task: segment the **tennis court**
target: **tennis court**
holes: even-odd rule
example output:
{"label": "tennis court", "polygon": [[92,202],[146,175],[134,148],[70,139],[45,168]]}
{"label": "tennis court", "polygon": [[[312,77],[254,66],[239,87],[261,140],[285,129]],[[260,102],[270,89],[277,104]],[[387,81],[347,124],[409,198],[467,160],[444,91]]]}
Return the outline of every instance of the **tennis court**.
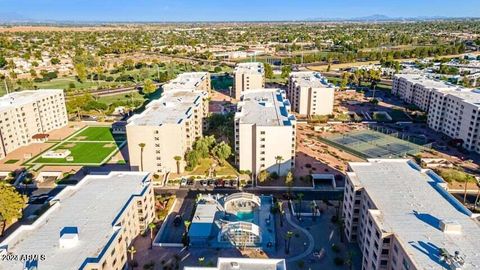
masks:
{"label": "tennis court", "polygon": [[344,134],[335,135],[318,139],[323,142],[332,146],[340,149],[362,158],[394,158],[403,157],[409,154],[414,155],[423,150],[423,146],[416,144],[379,132],[371,130],[362,130],[358,131],[355,131]]}

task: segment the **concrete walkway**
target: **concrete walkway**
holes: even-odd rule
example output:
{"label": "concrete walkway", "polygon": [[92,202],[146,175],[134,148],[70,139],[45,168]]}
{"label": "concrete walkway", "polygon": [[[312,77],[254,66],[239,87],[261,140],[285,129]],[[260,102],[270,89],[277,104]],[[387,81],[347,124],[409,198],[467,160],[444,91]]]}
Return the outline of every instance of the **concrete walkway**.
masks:
{"label": "concrete walkway", "polygon": [[307,236],[308,240],[308,248],[302,253],[298,255],[292,257],[286,258],[287,263],[288,262],[297,261],[302,259],[308,256],[313,252],[314,248],[314,239],[310,232],[305,229],[292,220],[292,215],[290,209],[286,204],[288,203],[284,203],[283,209],[285,209],[285,217],[287,222],[293,227],[302,232]]}

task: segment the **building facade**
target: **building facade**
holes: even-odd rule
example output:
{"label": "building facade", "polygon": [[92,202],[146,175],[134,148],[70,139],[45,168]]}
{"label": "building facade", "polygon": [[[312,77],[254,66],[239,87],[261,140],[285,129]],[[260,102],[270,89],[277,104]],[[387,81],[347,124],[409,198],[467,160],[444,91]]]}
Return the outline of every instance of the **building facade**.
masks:
{"label": "building facade", "polygon": [[439,81],[434,80],[418,75],[410,75],[403,74],[396,75],[393,82],[392,93],[398,96],[404,101],[415,105],[428,113],[427,123],[429,127],[436,131],[441,132],[454,139],[460,140],[463,147],[470,151],[480,152],[480,91],[455,86]]}
{"label": "building facade", "polygon": [[[145,111],[130,118],[126,127],[130,163],[132,170],[138,170],[164,174],[168,172],[182,172],[185,166],[184,156],[187,150],[192,147],[195,140],[203,135],[203,119],[208,115],[208,107],[207,92],[203,91],[187,90],[171,90],[165,93],[161,98],[148,104]],[[177,161],[175,157],[179,157],[182,159]]]}
{"label": "building facade", "polygon": [[63,90],[32,90],[16,92],[0,97],[0,159],[4,158],[9,153],[20,147],[35,142],[33,137],[39,134],[43,134],[68,125],[68,118],[65,105],[65,100]]}
{"label": "building facade", "polygon": [[148,173],[136,172],[111,172],[107,175],[88,175],[75,186],[68,186],[52,199],[50,208],[44,213],[31,225],[22,225],[0,244],[0,255],[5,253],[38,255],[30,260],[0,261],[0,269],[50,269],[54,270],[73,269],[105,270],[110,269],[117,270],[124,269],[129,255],[126,250],[134,238],[147,229],[148,224],[154,220],[155,214],[155,202],[153,188],[150,182]]}
{"label": "building facade", "polygon": [[476,246],[480,238],[480,228],[475,216],[452,196],[446,191],[447,184],[437,175],[433,171],[421,169],[417,164],[410,160],[400,159],[373,159],[366,162],[350,163],[345,189],[343,205],[344,231],[349,242],[357,242],[363,255],[362,270],[379,269],[393,270],[438,269],[459,269],[466,270],[477,269],[480,264],[480,260]]}
{"label": "building facade", "polygon": [[296,119],[290,112],[290,103],[286,97],[285,91],[278,89],[258,89],[245,92],[237,105],[237,111],[235,115],[235,142],[236,162],[240,170],[250,171],[256,176],[261,170],[266,170],[271,173],[278,172],[282,175],[284,175],[293,168],[295,163],[296,131]]}
{"label": "building facade", "polygon": [[329,83],[327,79],[317,72],[291,72],[289,78],[288,89],[288,93],[292,106],[292,110],[302,115],[312,116],[313,115],[329,115],[333,113],[334,95],[334,85]]}
{"label": "building facade", "polygon": [[163,86],[163,90],[166,92],[173,90],[181,90],[179,89],[188,90],[194,90],[205,91],[209,92],[211,89],[211,80],[209,72],[187,72],[185,73],[179,74],[176,78],[172,80],[168,83]]}
{"label": "building facade", "polygon": [[257,62],[250,62],[248,63],[239,63],[236,67],[234,73],[234,98],[238,99],[247,91],[253,89],[260,89],[265,87],[265,72],[263,63]]}

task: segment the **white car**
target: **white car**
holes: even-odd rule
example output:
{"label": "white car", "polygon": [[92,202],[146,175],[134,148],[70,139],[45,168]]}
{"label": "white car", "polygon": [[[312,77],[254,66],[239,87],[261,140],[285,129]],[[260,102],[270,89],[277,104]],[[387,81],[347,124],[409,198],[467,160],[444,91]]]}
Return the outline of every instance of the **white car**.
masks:
{"label": "white car", "polygon": [[187,185],[187,179],[186,178],[182,178],[180,183],[180,187],[181,186],[183,187]]}

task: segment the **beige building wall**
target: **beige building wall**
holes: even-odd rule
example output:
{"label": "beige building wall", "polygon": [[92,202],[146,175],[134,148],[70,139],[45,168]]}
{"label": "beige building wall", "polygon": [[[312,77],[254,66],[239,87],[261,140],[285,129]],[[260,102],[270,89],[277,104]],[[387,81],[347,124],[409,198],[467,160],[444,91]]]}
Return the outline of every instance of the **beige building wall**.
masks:
{"label": "beige building wall", "polygon": [[87,263],[83,269],[88,270],[122,270],[127,263],[130,255],[127,250],[127,249],[132,243],[134,239],[146,230],[148,230],[148,224],[154,220],[155,216],[155,198],[153,186],[150,184],[146,192],[141,196],[133,197],[134,199],[130,201],[122,215],[119,223],[121,227],[112,241],[112,243],[106,250],[103,256],[98,263]]}
{"label": "beige building wall", "polygon": [[260,89],[265,87],[265,78],[264,67],[262,63],[253,62],[251,63],[242,63],[238,64],[235,70],[234,75],[234,98],[239,99],[244,92],[249,90],[256,89]]}
{"label": "beige building wall", "polygon": [[[274,89],[257,90],[245,93],[242,97],[242,101],[239,102],[239,110],[235,116],[235,142],[236,162],[240,170],[247,170],[256,175],[263,170],[270,172],[278,172],[278,164],[280,164],[280,175],[284,175],[294,167],[295,161],[295,149],[296,143],[295,139],[296,125],[296,120],[289,112],[289,102],[285,99],[285,94],[282,90]],[[276,159],[277,156],[283,157],[281,161]],[[262,92],[265,92],[274,95],[263,95]],[[281,101],[276,100],[279,97],[283,97]],[[264,106],[262,102],[268,103]],[[260,105],[256,103],[260,100]],[[273,105],[269,103],[273,101]]]}
{"label": "beige building wall", "polygon": [[[141,170],[143,164],[143,171],[164,174],[170,172],[176,173],[178,169],[182,173],[186,164],[184,157],[188,149],[191,149],[195,140],[203,135],[204,120],[208,114],[208,107],[207,92],[193,91],[173,90],[157,101],[150,103],[147,108],[142,114],[132,117],[126,127],[130,163],[131,169],[136,171]],[[182,157],[177,169],[176,156]],[[143,153],[140,144],[144,144]],[[160,119],[156,119],[159,115]]]}
{"label": "beige building wall", "polygon": [[37,134],[44,133],[66,126],[68,123],[68,118],[65,105],[63,90],[33,90],[11,93],[0,98],[0,159],[4,158],[7,154],[22,146],[32,143],[32,137]]}
{"label": "beige building wall", "polygon": [[329,84],[326,79],[317,72],[291,72],[289,79],[288,90],[291,103],[292,103],[292,110],[300,114],[309,116],[314,115],[329,115],[333,113],[334,95],[335,90],[332,84]]}

